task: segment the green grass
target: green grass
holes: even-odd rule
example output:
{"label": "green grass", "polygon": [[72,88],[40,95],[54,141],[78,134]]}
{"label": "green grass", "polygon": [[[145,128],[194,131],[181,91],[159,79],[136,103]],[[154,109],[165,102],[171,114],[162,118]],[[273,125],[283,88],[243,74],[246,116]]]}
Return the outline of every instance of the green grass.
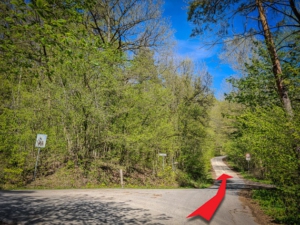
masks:
{"label": "green grass", "polygon": [[244,179],[249,180],[260,183],[265,184],[272,184],[272,181],[271,180],[267,180],[259,179],[255,177],[250,173],[247,172],[249,171],[241,171],[240,173]]}
{"label": "green grass", "polygon": [[280,198],[278,191],[274,190],[252,190],[252,198],[257,202],[258,202],[264,212],[268,215],[275,219],[276,222],[283,222],[285,218],[285,207],[283,203]]}
{"label": "green grass", "polygon": [[[41,177],[30,183],[25,185],[10,185],[6,185],[0,186],[0,190],[40,190],[63,189],[81,189],[118,188],[122,188],[120,183],[118,179],[112,182],[112,175],[108,174],[106,179],[99,180],[93,179],[89,179],[85,184],[82,180],[84,179],[79,172],[77,173],[72,172],[66,173],[65,169],[60,169],[57,173],[47,177]],[[134,177],[132,176],[124,178],[124,188],[137,189],[171,189],[202,188],[206,188],[212,185],[212,178],[208,174],[206,178],[197,180],[193,180],[186,174],[178,170],[176,174],[172,171],[169,171],[169,173],[161,173],[156,176],[146,176],[149,174],[143,175],[144,179],[137,177],[139,176]],[[177,179],[181,177],[183,180]]]}
{"label": "green grass", "polygon": [[[300,215],[296,211],[300,209],[297,202],[297,198],[294,194],[299,192],[294,192],[288,193],[287,188],[276,189],[267,189],[251,190],[251,195],[252,199],[258,203],[266,215],[268,215],[274,219],[274,221],[280,224],[295,225],[300,225]],[[241,176],[246,180],[257,182],[263,184],[272,184],[271,180],[263,180],[257,178],[247,171],[240,170],[232,161],[227,161],[228,165],[240,173]]]}
{"label": "green grass", "polygon": [[297,207],[299,211],[299,206],[297,206],[297,202],[295,196],[289,196],[285,193],[282,191],[276,189],[270,190],[266,190],[263,189],[259,190],[252,190],[252,198],[259,203],[259,204],[264,212],[271,217],[274,218],[274,221],[281,224],[295,225],[299,225],[300,223],[300,216],[298,212],[297,214]]}
{"label": "green grass", "polygon": [[271,180],[267,180],[259,179],[252,175],[250,171],[250,174],[248,171],[244,171],[239,168],[234,162],[230,161],[226,161],[227,164],[236,171],[240,173],[240,174],[244,179],[260,183],[265,184],[272,184],[272,181]]}

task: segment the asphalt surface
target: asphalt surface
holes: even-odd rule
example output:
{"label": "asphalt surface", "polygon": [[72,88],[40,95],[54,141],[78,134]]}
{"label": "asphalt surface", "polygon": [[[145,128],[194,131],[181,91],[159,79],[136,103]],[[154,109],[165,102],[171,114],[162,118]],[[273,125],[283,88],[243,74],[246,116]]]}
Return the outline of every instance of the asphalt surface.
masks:
{"label": "asphalt surface", "polygon": [[172,225],[191,224],[199,225],[203,224],[218,225],[252,225],[256,224],[250,210],[239,201],[238,192],[244,186],[244,182],[222,162],[222,157],[217,157],[211,160],[211,161],[217,177],[224,173],[234,177],[227,181],[227,186],[226,195],[210,223],[198,216],[188,219],[186,217],[215,195],[221,183],[217,182],[212,187],[205,189],[96,189],[64,190],[43,190],[21,191],[0,191],[0,224],[136,224],[159,225],[168,224]]}

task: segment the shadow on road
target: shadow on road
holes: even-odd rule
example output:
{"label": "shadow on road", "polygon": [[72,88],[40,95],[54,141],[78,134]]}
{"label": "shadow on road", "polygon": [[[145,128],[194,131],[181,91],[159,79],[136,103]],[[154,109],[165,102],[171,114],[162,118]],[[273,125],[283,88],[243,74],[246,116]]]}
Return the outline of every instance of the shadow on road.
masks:
{"label": "shadow on road", "polygon": [[[274,185],[264,184],[256,182],[252,182],[248,181],[247,182],[246,184],[242,179],[228,179],[226,183],[226,189],[263,189],[276,189],[276,187]],[[207,189],[218,189],[221,184],[221,182],[220,180],[216,180],[213,186]]]}
{"label": "shadow on road", "polygon": [[104,197],[94,197],[85,195],[75,196],[77,197],[67,195],[48,198],[32,196],[31,197],[30,192],[23,191],[20,193],[17,191],[10,192],[6,191],[0,191],[0,224],[16,224],[20,223],[27,224],[95,224],[154,224],[158,225],[167,223],[165,222],[172,218],[164,214],[153,216],[146,209],[130,207],[126,202],[115,202]]}

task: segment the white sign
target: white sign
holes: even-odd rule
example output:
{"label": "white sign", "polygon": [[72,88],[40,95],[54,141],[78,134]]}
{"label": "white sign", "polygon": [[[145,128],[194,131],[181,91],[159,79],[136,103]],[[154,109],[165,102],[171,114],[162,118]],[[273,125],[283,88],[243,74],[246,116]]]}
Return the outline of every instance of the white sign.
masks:
{"label": "white sign", "polygon": [[250,161],[251,158],[249,153],[247,153],[246,156],[246,160],[249,161]]}
{"label": "white sign", "polygon": [[167,156],[167,154],[165,153],[159,153],[159,156]]}
{"label": "white sign", "polygon": [[44,148],[46,144],[47,136],[48,135],[42,134],[37,134],[36,142],[35,147],[40,148]]}

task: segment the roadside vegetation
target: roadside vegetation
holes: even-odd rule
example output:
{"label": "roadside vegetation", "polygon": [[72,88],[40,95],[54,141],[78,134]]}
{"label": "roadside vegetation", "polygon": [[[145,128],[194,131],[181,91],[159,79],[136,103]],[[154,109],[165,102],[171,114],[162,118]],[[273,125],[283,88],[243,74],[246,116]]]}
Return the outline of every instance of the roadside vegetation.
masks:
{"label": "roadside vegetation", "polygon": [[[172,52],[173,43],[172,32],[167,20],[162,17],[162,2],[149,0],[141,1],[130,0],[78,1],[45,1],[4,0],[0,2],[0,96],[0,185],[2,189],[26,187],[45,188],[120,187],[120,168],[124,174],[125,187],[198,187],[207,186],[210,181],[208,176],[210,167],[209,160],[213,155],[213,141],[211,137],[209,122],[209,113],[214,101],[214,97],[210,89],[211,79],[204,66],[194,64],[191,60],[176,58]],[[35,144],[36,134],[48,134],[46,147],[41,150],[35,182],[33,178],[37,151]],[[167,154],[163,165],[163,157],[159,153]]]}
{"label": "roadside vegetation", "polygon": [[[233,77],[228,80],[234,88],[227,94],[226,101],[220,101],[213,107],[219,107],[219,119],[215,122],[224,128],[229,126],[229,130],[227,129],[216,131],[218,136],[223,138],[218,139],[220,149],[216,149],[219,153],[228,155],[228,160],[233,168],[238,171],[247,179],[257,182],[275,185],[277,189],[267,190],[252,190],[251,193],[253,199],[257,200],[267,214],[271,216],[277,223],[292,224],[299,224],[300,207],[300,183],[299,136],[300,132],[299,125],[300,120],[299,115],[299,72],[292,77],[286,76],[285,79],[289,84],[290,95],[293,105],[293,117],[290,117],[282,107],[277,95],[273,80],[271,67],[267,67],[271,63],[264,56],[265,51],[261,45],[257,53],[261,57],[259,60],[254,59],[251,65],[247,65],[247,69],[244,76],[237,78]],[[288,70],[292,67],[291,63],[288,59],[283,65],[285,74],[291,74]],[[251,155],[251,159],[249,163],[249,171],[246,159],[247,152]],[[299,67],[294,65],[293,68],[299,71]]]}
{"label": "roadside vegetation", "polygon": [[[189,20],[196,25],[191,35],[203,37],[215,37],[215,39],[205,38],[212,42],[207,44],[223,43],[223,51],[220,57],[224,62],[229,63],[236,73],[227,79],[229,87],[226,91],[225,100],[217,103],[214,107],[219,107],[219,118],[222,114],[223,119],[217,119],[214,123],[219,123],[217,134],[219,138],[217,151],[228,155],[228,159],[233,162],[236,168],[241,171],[247,171],[248,167],[246,159],[246,152],[251,155],[249,174],[257,180],[264,180],[276,186],[276,190],[256,190],[252,192],[253,198],[258,199],[263,208],[278,222],[289,224],[300,224],[300,100],[300,64],[299,46],[300,8],[299,1],[292,0],[268,1],[259,0],[251,1],[206,1],[190,0],[189,5]],[[236,26],[239,20],[243,25]]]}
{"label": "roadside vegetation", "polygon": [[282,196],[282,192],[275,186],[271,179],[267,180],[257,176],[252,172],[247,169],[237,166],[234,162],[227,158],[226,162],[232,169],[240,174],[246,180],[246,186],[253,187],[253,190],[243,190],[247,192],[247,196],[249,196],[256,202],[260,205],[260,207],[265,214],[273,218],[272,222],[279,224],[297,224],[298,222],[297,217],[291,217],[287,214],[286,209],[286,204],[283,200]]}
{"label": "roadside vegetation", "polygon": [[[278,223],[299,224],[300,216],[300,50],[299,28],[300,24],[299,2],[293,0],[279,1],[189,1],[189,21],[195,24],[193,36],[212,34],[224,42],[220,58],[235,69],[236,74],[227,79],[229,86],[224,100],[217,100],[210,89],[211,77],[204,65],[195,63],[188,59],[178,59],[173,52],[173,35],[169,23],[162,16],[162,0],[104,0],[100,1],[2,0],[0,6],[0,189],[21,188],[69,188],[120,187],[119,170],[123,170],[125,187],[205,187],[211,183],[209,159],[215,155],[227,154],[230,161],[241,171],[247,171],[246,152],[251,155],[249,174],[258,181],[263,179],[276,186],[276,190],[255,190],[251,194]],[[235,24],[229,24],[235,14],[240,20],[256,17],[260,26],[246,27],[244,31],[231,37],[229,29]],[[46,147],[41,150],[36,181],[33,176],[37,152],[35,141],[37,134],[48,134]],[[167,154],[164,159],[159,153]]]}

